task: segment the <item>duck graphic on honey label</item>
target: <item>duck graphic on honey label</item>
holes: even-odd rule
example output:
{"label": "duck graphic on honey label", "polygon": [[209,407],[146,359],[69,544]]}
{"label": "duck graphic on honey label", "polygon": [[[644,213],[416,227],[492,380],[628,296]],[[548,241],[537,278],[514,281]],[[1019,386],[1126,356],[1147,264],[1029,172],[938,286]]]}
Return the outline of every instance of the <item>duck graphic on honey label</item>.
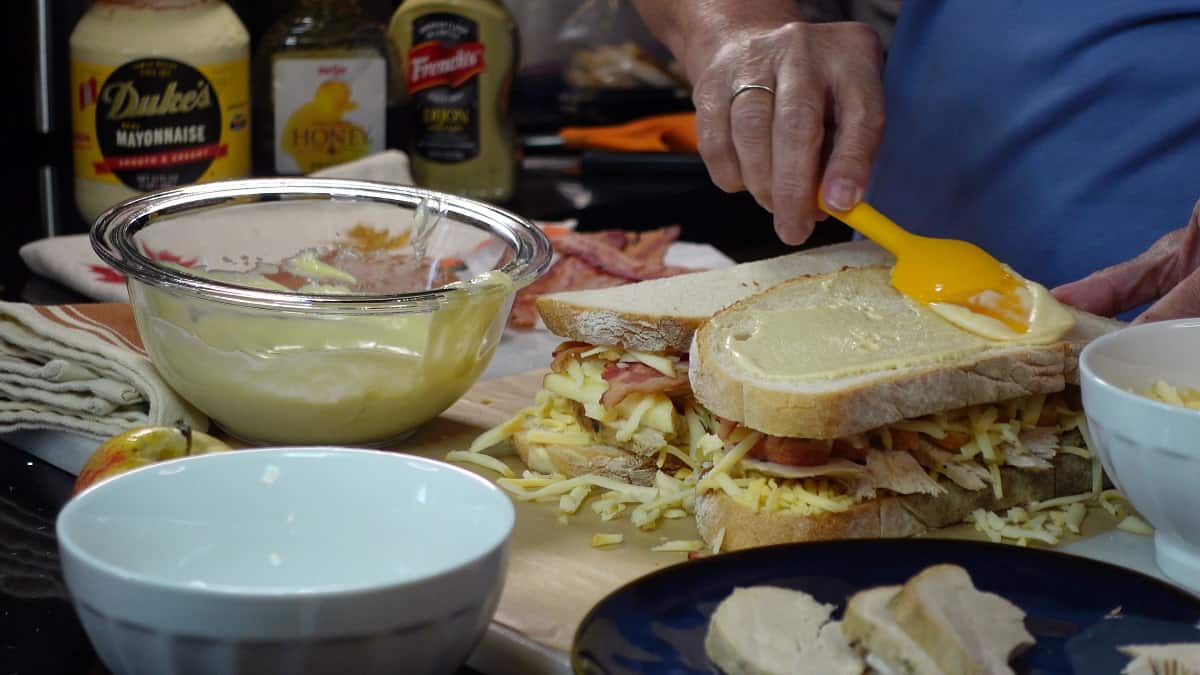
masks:
{"label": "duck graphic on honey label", "polygon": [[272,66],[272,106],[274,170],[280,175],[305,174],[383,151],[386,145],[386,115],[388,91],[388,73],[386,60],[376,56],[336,58],[318,57],[305,53],[274,58]]}
{"label": "duck graphic on honey label", "polygon": [[340,80],[326,80],[317,86],[311,100],[293,111],[281,129],[280,148],[294,160],[301,172],[308,173],[330,166],[361,158],[371,151],[371,139],[368,130],[345,117],[346,113],[357,110],[360,106],[353,100],[350,85]]}

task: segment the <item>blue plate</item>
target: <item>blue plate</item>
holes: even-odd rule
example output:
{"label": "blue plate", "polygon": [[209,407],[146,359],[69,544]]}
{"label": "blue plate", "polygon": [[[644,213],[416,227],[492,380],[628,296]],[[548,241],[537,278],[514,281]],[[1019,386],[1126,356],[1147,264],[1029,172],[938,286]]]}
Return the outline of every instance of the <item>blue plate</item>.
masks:
{"label": "blue plate", "polygon": [[1012,663],[1017,673],[1029,675],[1058,674],[1100,675],[1119,672],[1128,661],[1115,647],[1131,643],[1200,641],[1200,599],[1151,577],[1105,563],[1050,551],[981,542],[919,539],[820,542],[756,548],[676,565],[637,579],[606,597],[585,617],[576,634],[571,657],[576,674],[656,673],[671,674],[717,673],[705,655],[703,643],[711,612],[736,586],[773,585],[806,591],[818,600],[838,605],[838,618],[849,596],[862,588],[901,583],[930,564],[955,563],[967,569],[978,588],[1000,594],[1027,612],[1026,624],[1038,644]]}

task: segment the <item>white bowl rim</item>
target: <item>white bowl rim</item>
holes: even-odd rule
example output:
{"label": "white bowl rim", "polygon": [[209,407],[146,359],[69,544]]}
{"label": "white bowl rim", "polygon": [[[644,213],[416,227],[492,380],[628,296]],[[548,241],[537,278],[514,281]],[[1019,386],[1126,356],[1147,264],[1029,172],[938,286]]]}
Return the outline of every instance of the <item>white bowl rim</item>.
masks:
{"label": "white bowl rim", "polygon": [[[343,598],[396,591],[419,586],[440,578],[452,576],[485,560],[507,544],[515,524],[515,508],[504,491],[487,479],[464,468],[442,461],[398,451],[329,445],[325,446],[287,446],[239,449],[178,458],[156,462],[99,481],[71,498],[56,517],[55,533],[59,546],[81,562],[109,577],[120,579],[123,583],[163,592],[198,597],[223,597],[229,599],[251,601],[260,599],[274,601],[291,598],[305,601],[333,597]],[[270,454],[285,455],[298,452],[320,452],[343,455],[347,454],[381,456],[417,462],[465,478],[485,488],[485,493],[498,498],[497,505],[506,510],[506,525],[494,541],[473,556],[432,572],[412,578],[384,583],[328,584],[313,589],[246,587],[222,585],[191,586],[164,581],[148,575],[128,570],[99,559],[74,540],[63,525],[89,494],[108,489],[126,477],[160,469],[178,462],[217,462],[231,456]]]}
{"label": "white bowl rim", "polygon": [[1104,344],[1123,339],[1132,339],[1128,336],[1143,332],[1175,328],[1191,328],[1200,329],[1200,317],[1194,317],[1131,325],[1106,334],[1089,342],[1081,351],[1078,361],[1081,376],[1081,386],[1084,379],[1090,380],[1107,392],[1117,396],[1122,400],[1137,405],[1142,405],[1171,414],[1179,414],[1200,416],[1200,411],[1159,401],[1125,389],[1100,376],[1090,366],[1091,354],[1103,348]]}

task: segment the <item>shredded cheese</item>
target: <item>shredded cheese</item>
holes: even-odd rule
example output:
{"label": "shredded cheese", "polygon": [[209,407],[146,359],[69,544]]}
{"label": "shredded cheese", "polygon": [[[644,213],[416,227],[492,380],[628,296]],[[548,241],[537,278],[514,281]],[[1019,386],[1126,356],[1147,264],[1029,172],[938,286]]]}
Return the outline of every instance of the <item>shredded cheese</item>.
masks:
{"label": "shredded cheese", "polygon": [[[532,443],[583,446],[605,439],[638,443],[639,451],[654,457],[659,469],[651,486],[638,486],[596,475],[574,477],[528,472],[516,479],[506,465],[488,454],[456,454],[457,461],[472,462],[506,474],[497,482],[518,501],[557,502],[560,521],[587,505],[603,522],[626,516],[638,529],[653,530],[664,520],[685,518],[694,512],[697,495],[718,490],[754,513],[788,512],[807,515],[842,512],[868,496],[855,482],[840,478],[781,478],[763,474],[741,463],[763,435],[739,424],[723,441],[714,433],[718,426],[712,415],[689,399],[674,400],[660,393],[633,392],[611,408],[599,402],[609,385],[602,377],[606,364],[616,361],[638,362],[670,376],[681,366],[675,358],[598,346],[566,360],[557,373],[548,374],[534,405],[477,437],[471,449],[497,447],[517,433]],[[1001,469],[1012,452],[1026,452],[1020,437],[1022,428],[1035,427],[1043,415],[1048,397],[1039,394],[983,406],[973,406],[896,423],[844,440],[857,448],[895,448],[892,430],[914,432],[938,442],[953,433],[967,436],[952,461],[976,464],[997,498],[1004,497]],[[1003,514],[975,511],[967,520],[994,541],[1057,543],[1063,535],[1078,534],[1089,503],[1095,502],[1122,518],[1127,527],[1138,528],[1114,495],[1102,495],[1103,477],[1097,457],[1085,447],[1065,443],[1056,451],[1093,460],[1092,491],[1011,508]],[[1084,445],[1089,441],[1085,418],[1055,398],[1058,431],[1078,429]],[[655,550],[697,551],[704,545],[695,541],[675,541],[656,546]],[[726,533],[721,529],[708,545],[715,552],[720,551]]]}
{"label": "shredded cheese", "polygon": [[630,360],[640,362],[654,369],[668,377],[673,377],[675,374],[675,363],[671,358],[661,355],[638,351],[628,351],[625,355]]}
{"label": "shredded cheese", "polygon": [[1118,523],[1117,528],[1121,530],[1143,535],[1154,535],[1154,528],[1139,516],[1132,514],[1127,516]]}
{"label": "shredded cheese", "polygon": [[1092,499],[1096,496],[1091,493],[1083,493],[1081,494],[1073,495],[1054,498],[1042,501],[1034,501],[1029,504],[1030,510],[1035,512],[1050,509],[1052,509],[1076,503],[1081,503]]}
{"label": "shredded cheese", "polygon": [[1069,454],[1081,457],[1085,459],[1092,459],[1092,453],[1086,448],[1068,445],[1061,445],[1058,451],[1062,453]]}
{"label": "shredded cheese", "polygon": [[704,547],[704,543],[700,540],[670,540],[651,548],[652,551],[659,552],[688,552],[699,551]]}
{"label": "shredded cheese", "polygon": [[1136,393],[1156,401],[1182,407],[1200,410],[1200,391],[1189,387],[1177,387],[1159,379],[1145,390]]}
{"label": "shredded cheese", "polygon": [[595,533],[591,539],[591,546],[597,548],[605,547],[623,543],[624,539],[623,535],[619,533]]}
{"label": "shredded cheese", "polygon": [[725,453],[698,485],[698,490],[702,491],[711,486],[711,482],[716,480],[723,475],[728,476],[728,472],[747,455],[750,450],[761,438],[762,434],[758,432],[749,432],[744,435],[731,450]]}
{"label": "shredded cheese", "polygon": [[572,446],[586,446],[594,442],[593,436],[581,430],[575,431],[559,431],[534,429],[525,432],[525,438],[532,443],[548,444]]}
{"label": "shredded cheese", "polygon": [[477,452],[469,451],[450,451],[445,457],[445,461],[473,464],[499,473],[506,477],[512,477],[516,475],[511,468],[502,461],[494,457]]}
{"label": "shredded cheese", "polygon": [[527,417],[533,413],[532,409],[528,408],[519,412],[508,420],[486,431],[475,439],[469,447],[469,452],[476,453],[500,444],[513,436],[523,425]]}
{"label": "shredded cheese", "polygon": [[920,420],[908,420],[894,423],[889,427],[895,429],[911,431],[925,434],[939,440],[946,438],[946,430],[944,426],[939,424],[934,421]]}
{"label": "shredded cheese", "polygon": [[583,502],[591,492],[592,487],[586,484],[577,486],[567,493],[561,496],[559,510],[566,514],[575,514]]}

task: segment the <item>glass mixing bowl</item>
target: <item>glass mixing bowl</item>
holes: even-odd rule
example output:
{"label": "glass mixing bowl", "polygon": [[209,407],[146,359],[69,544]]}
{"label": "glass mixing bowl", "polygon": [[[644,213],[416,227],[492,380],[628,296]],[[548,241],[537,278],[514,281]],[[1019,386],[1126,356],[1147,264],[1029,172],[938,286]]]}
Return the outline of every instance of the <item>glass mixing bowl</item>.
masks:
{"label": "glass mixing bowl", "polygon": [[231,435],[255,444],[386,445],[404,437],[454,403],[484,372],[499,343],[516,291],[538,278],[550,265],[552,253],[548,238],[532,222],[489,204],[417,188],[336,179],[276,178],[217,182],[161,191],[122,202],[101,216],[90,233],[98,256],[126,276],[131,305],[146,352],[167,383]]}

